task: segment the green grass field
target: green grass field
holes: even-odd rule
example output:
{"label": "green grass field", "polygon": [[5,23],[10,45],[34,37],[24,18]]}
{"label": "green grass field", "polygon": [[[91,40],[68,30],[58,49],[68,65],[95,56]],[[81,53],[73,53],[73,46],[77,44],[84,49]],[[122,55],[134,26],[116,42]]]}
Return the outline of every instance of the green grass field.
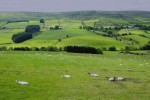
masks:
{"label": "green grass field", "polygon": [[[0,45],[6,45],[6,43],[8,47],[26,47],[24,46],[33,47],[39,47],[46,46],[44,47],[50,46],[65,47],[63,46],[72,45],[89,46],[98,48],[114,46],[118,49],[125,47],[126,45],[125,43],[114,40],[116,39],[101,36],[91,32],[85,30],[79,29],[67,29],[55,31],[51,31],[46,29],[42,29],[40,33],[36,35],[33,39],[17,44],[13,43],[11,39],[11,36],[16,33],[19,32],[23,31],[25,29],[11,29],[13,30],[2,30],[0,35],[1,35],[0,39],[1,39],[0,43],[2,44]],[[58,39],[61,39],[61,42],[58,42]],[[68,39],[67,37],[68,34]],[[2,32],[4,31],[4,33]],[[10,44],[7,44],[8,43]]]}
{"label": "green grass field", "polygon": [[[131,51],[129,52],[142,53],[144,55],[128,54],[119,53],[119,51],[113,52],[107,51],[103,51],[104,55],[94,54],[85,54],[61,52],[28,51],[0,51],[0,100],[69,100],[149,100],[150,96],[150,73],[150,51]],[[95,32],[89,31],[85,29],[78,29],[81,25],[81,21],[84,20],[85,25],[89,26],[93,26],[95,22],[99,22],[105,28],[113,27],[118,26],[126,26],[130,25],[139,24],[149,26],[149,13],[147,12],[104,12],[99,12],[95,13],[86,11],[88,12],[60,13],[33,13],[25,12],[27,13],[19,12],[21,13],[0,12],[0,47],[40,47],[44,47],[51,46],[56,47],[75,46],[85,46],[106,49],[108,50],[109,47],[115,46],[117,50],[123,50],[127,46],[132,46],[138,48],[146,44],[150,41],[150,31],[144,31],[137,29],[127,29],[129,30],[122,29],[119,31],[113,31],[114,34],[121,34],[117,37],[111,37],[101,36],[109,33],[96,30]],[[12,39],[12,35],[20,32],[24,32],[26,25],[40,25],[41,29],[40,32],[34,34],[32,39],[25,41],[21,43],[13,43]],[[124,77],[127,79],[124,81],[119,81],[111,82],[105,77]],[[8,20],[21,20],[23,19],[30,19],[29,23],[27,22],[12,23],[6,24]],[[26,81],[29,82],[29,85],[25,86],[16,83],[16,80]],[[50,27],[54,27],[60,24],[61,30],[49,30]],[[97,77],[92,77],[88,75],[88,71],[100,75]],[[45,19],[45,28],[41,28],[44,26],[39,21],[41,17]],[[73,76],[68,79],[61,77],[66,74]],[[128,33],[128,35],[121,36],[125,33]]]}
{"label": "green grass field", "polygon": [[142,34],[149,34],[150,32],[149,31],[146,33],[144,33],[146,32],[138,29],[128,29],[127,31],[124,29],[123,29],[118,32],[119,34],[128,33],[129,34],[130,33],[135,35]]}
{"label": "green grass field", "polygon": [[[148,19],[143,17],[139,17],[129,18],[132,16],[128,15],[129,19],[122,18],[123,17],[118,18],[117,16],[111,18],[110,16],[104,17],[107,15],[96,18],[82,18],[74,19],[62,17],[58,18],[55,16],[50,14],[42,13],[3,13],[5,12],[1,13],[0,25],[2,25],[8,21],[9,20],[11,20],[10,17],[13,19],[30,19],[29,23],[27,22],[12,23],[6,24],[3,27],[7,28],[5,29],[0,29],[0,46],[15,47],[22,47],[26,46],[31,47],[45,47],[50,46],[63,47],[69,45],[89,46],[99,48],[107,48],[113,46],[114,46],[119,50],[131,44],[129,40],[131,37],[135,41],[136,45],[133,45],[138,48],[143,45],[144,45],[150,40],[150,36],[149,31],[146,32],[141,30],[135,29],[129,29],[128,32],[123,29],[118,32],[114,30],[114,34],[120,33],[118,34],[128,33],[135,34],[131,36],[118,37],[123,39],[123,41],[118,41],[113,38],[105,37],[96,34],[92,32],[87,31],[83,29],[78,29],[81,25],[81,20],[83,20],[86,26],[93,26],[95,21],[96,22],[100,22],[101,25],[106,28],[112,27],[120,25],[128,25],[133,21],[138,20],[145,25],[148,21]],[[11,39],[12,35],[18,33],[18,32],[22,32],[26,29],[23,29],[28,25],[40,25],[41,27],[41,32],[40,32],[32,39],[21,43],[15,44],[13,43]],[[62,29],[64,30],[54,31],[49,30],[50,27],[55,27],[55,25],[59,25],[59,23]],[[42,16],[42,14],[43,14],[45,21],[45,27],[47,28],[42,28],[43,25],[39,22],[40,16]],[[141,34],[146,36],[148,38],[144,38],[137,35],[141,35]],[[99,31],[98,33],[107,34],[107,33]],[[58,39],[61,39],[61,42],[58,41]],[[69,38],[66,37],[68,34]],[[132,20],[128,20],[130,19],[134,19]],[[66,14],[62,15],[63,16]]]}
{"label": "green grass field", "polygon": [[131,39],[137,43],[136,45],[143,45],[149,42],[150,39],[146,38],[136,35],[130,35],[126,36],[122,36],[122,38],[129,40]]}
{"label": "green grass field", "polygon": [[[0,89],[0,100],[18,100],[22,99],[31,100],[44,100],[42,99],[49,100],[128,100],[126,99],[135,100],[148,100],[150,97],[150,89],[149,91],[150,86],[149,82],[150,82],[149,76],[150,71],[149,70],[150,63],[149,55],[132,55],[120,54],[117,52],[104,52],[104,55],[79,54],[68,53],[62,52],[57,53],[53,52],[1,52],[0,55]],[[118,76],[127,77],[126,81],[115,82],[111,82],[105,77],[111,77],[113,76],[120,77]],[[16,80],[20,80],[29,82],[29,85],[25,86],[20,85],[15,82]],[[86,73],[91,72],[99,74],[99,77],[91,77]],[[70,74],[73,78],[67,79],[60,77],[65,74]]]}

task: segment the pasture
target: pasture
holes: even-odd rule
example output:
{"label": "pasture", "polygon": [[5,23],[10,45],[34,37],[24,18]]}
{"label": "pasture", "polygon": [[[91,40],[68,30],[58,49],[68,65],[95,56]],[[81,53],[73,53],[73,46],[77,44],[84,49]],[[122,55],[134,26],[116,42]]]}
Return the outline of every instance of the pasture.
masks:
{"label": "pasture", "polygon": [[[33,51],[7,51],[7,50],[12,50],[8,47],[44,47],[51,46],[56,47],[75,46],[84,46],[105,49],[103,50],[108,50],[109,47],[115,46],[117,50],[123,50],[127,46],[138,48],[146,44],[150,41],[150,30],[141,30],[137,28],[132,28],[126,29],[127,26],[131,26],[137,24],[149,26],[149,12],[138,12],[134,11],[130,12],[96,12],[94,13],[89,11],[83,12],[77,12],[55,13],[42,13],[20,12],[0,12],[0,47],[7,48],[5,51],[0,51],[0,100],[70,100],[149,100],[150,96],[150,69],[150,51],[132,51],[129,53],[136,52],[132,54],[119,53],[119,51],[113,52],[107,51],[103,51],[104,55],[92,54],[88,54],[68,53],[63,51],[59,52]],[[12,39],[11,39],[13,35],[22,32],[24,32],[27,25],[39,25],[41,28],[40,32],[33,34],[33,38],[25,41],[21,43],[13,43]],[[108,80],[108,77],[124,77],[127,79],[124,81],[116,81],[112,82]],[[78,29],[82,24],[95,28],[95,23],[99,29],[95,30]],[[6,23],[10,20],[21,20],[26,18],[29,22]],[[24,85],[18,84],[21,80],[29,83],[28,85]],[[43,24],[38,21],[42,18],[46,21],[43,29]],[[62,30],[52,30],[58,24]],[[87,73],[95,73],[99,77],[92,77]],[[71,78],[64,78],[63,75],[71,75]],[[116,27],[124,27],[119,30],[112,29]],[[112,31],[113,35],[116,35],[117,37],[113,36],[108,31]]]}
{"label": "pasture", "polygon": [[[88,46],[98,48],[108,48],[112,46],[114,46],[119,50],[129,45],[133,47],[138,48],[148,43],[150,39],[149,37],[150,37],[149,31],[144,31],[137,29],[128,29],[128,31],[124,28],[118,31],[113,31],[114,34],[119,34],[130,33],[133,35],[131,36],[118,36],[118,40],[117,40],[113,37],[105,37],[101,35],[106,34],[104,35],[108,34],[108,32],[104,32],[101,30],[95,31],[95,33],[92,31],[88,31],[85,29],[79,29],[80,25],[81,27],[82,21],[86,26],[90,26],[93,27],[95,23],[99,24],[99,27],[109,28],[113,28],[116,26],[125,26],[137,24],[134,22],[138,19],[138,23],[145,25],[149,21],[146,16],[144,17],[138,17],[141,15],[133,16],[133,15],[126,12],[128,16],[127,15],[124,19],[123,15],[121,18],[122,12],[118,12],[118,14],[113,15],[113,12],[109,12],[108,16],[101,12],[101,16],[97,17],[99,15],[95,15],[95,17],[90,17],[92,16],[89,11],[89,14],[85,14],[88,12],[81,12],[87,16],[79,15],[81,14],[80,12],[72,14],[80,14],[75,17],[66,13],[56,14],[57,15],[50,13],[16,13],[9,13],[1,12],[0,27],[1,27],[0,32],[0,46],[15,47],[44,47],[51,46],[62,47],[70,45],[84,46]],[[40,25],[42,30],[38,33],[34,35],[33,39],[28,40],[18,44],[13,43],[11,39],[12,35],[24,31],[27,25]],[[7,23],[8,20],[20,20],[23,19],[28,19],[29,21],[30,22]],[[55,27],[55,25],[59,25],[62,29],[63,30],[50,30],[49,31],[50,27]],[[45,28],[42,28],[43,24],[39,22],[39,21],[41,17],[43,17],[45,21]],[[138,36],[140,35],[144,35],[146,37]],[[111,14],[114,17],[110,17]],[[129,40],[132,38],[132,41]],[[61,40],[61,42],[59,41],[57,40]],[[69,38],[66,37],[68,36]]]}
{"label": "pasture", "polygon": [[[150,78],[149,80],[150,74],[150,69],[149,71],[150,65],[150,55],[141,55],[121,54],[118,52],[104,52],[104,55],[84,54],[73,53],[59,52],[22,52],[8,51],[0,52],[0,100],[22,100],[20,99],[29,100],[129,100],[148,100],[150,97],[150,89],[149,91],[150,85]],[[127,78],[125,81],[119,81],[111,82],[105,77],[113,77],[113,76],[117,77],[121,76]],[[25,86],[16,83],[16,80],[26,81],[29,82],[29,85]],[[95,73],[99,75],[98,77],[92,77],[88,75],[88,71],[89,72]],[[64,74],[68,74],[72,76],[72,78],[62,78],[61,76],[66,75]]]}

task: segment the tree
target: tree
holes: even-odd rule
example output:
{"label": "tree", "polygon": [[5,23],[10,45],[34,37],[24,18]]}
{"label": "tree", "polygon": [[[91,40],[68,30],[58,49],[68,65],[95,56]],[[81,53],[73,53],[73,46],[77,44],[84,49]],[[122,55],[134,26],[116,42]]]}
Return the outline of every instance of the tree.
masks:
{"label": "tree", "polygon": [[108,31],[108,34],[111,35],[112,35],[112,31]]}
{"label": "tree", "polygon": [[29,33],[33,33],[41,31],[40,30],[40,26],[38,25],[28,25],[25,30],[25,32]]}
{"label": "tree", "polygon": [[111,37],[113,34],[113,32],[112,31],[108,31],[108,35]]}
{"label": "tree", "polygon": [[59,30],[60,29],[58,25],[55,25],[54,29],[57,30]]}
{"label": "tree", "polygon": [[40,23],[44,24],[43,25],[43,29],[44,28],[45,22],[43,18],[40,19]]}
{"label": "tree", "polygon": [[116,51],[116,47],[112,46],[113,47],[109,47],[108,50],[111,51]]}
{"label": "tree", "polygon": [[86,28],[88,31],[93,30],[94,30],[94,28],[90,26],[87,26]]}
{"label": "tree", "polygon": [[150,40],[147,44],[141,47],[142,50],[150,50]]}

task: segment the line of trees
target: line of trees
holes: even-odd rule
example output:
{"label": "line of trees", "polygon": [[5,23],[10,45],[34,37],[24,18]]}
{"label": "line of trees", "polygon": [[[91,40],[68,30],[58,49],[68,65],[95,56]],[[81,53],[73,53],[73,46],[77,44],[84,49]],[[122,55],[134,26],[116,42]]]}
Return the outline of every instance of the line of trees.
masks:
{"label": "line of trees", "polygon": [[140,48],[142,50],[150,50],[150,40],[148,43]]}
{"label": "line of trees", "polygon": [[103,54],[102,50],[101,49],[97,49],[93,47],[77,46],[67,46],[63,49],[68,52],[81,53],[85,53],[98,54]]}
{"label": "line of trees", "polygon": [[12,39],[14,43],[20,43],[29,39],[32,39],[33,37],[33,35],[31,34],[33,34],[40,31],[40,26],[38,25],[28,25],[25,30],[25,32],[23,32],[12,35]]}
{"label": "line of trees", "polygon": [[[120,30],[125,28],[123,27],[125,26],[116,26],[112,28],[113,27],[105,28],[103,26],[97,27],[88,26],[84,26],[84,29],[88,30],[86,31],[91,31],[99,35],[101,35],[107,37],[113,37],[117,34],[113,34]],[[100,31],[106,33],[108,34],[100,34],[95,31]],[[127,32],[126,35],[128,35]],[[80,26],[80,28],[81,28],[81,27]]]}
{"label": "line of trees", "polygon": [[1,48],[0,46],[0,51],[56,51],[56,52],[64,50],[60,47],[61,48],[51,46],[45,47],[11,47],[7,48],[6,46],[2,46]]}
{"label": "line of trees", "polygon": [[2,46],[1,48],[0,46],[0,51],[53,51],[57,52],[62,51],[70,52],[79,53],[84,53],[99,54],[103,54],[103,51],[101,49],[97,49],[93,47],[78,46],[67,46],[63,48],[59,47],[60,48],[51,46],[45,47],[39,47],[41,48],[37,47],[11,47],[7,48],[6,46]]}
{"label": "line of trees", "polygon": [[145,30],[149,31],[150,30],[150,26],[148,26],[137,24],[138,25],[134,25],[134,27],[137,27],[141,30]]}
{"label": "line of trees", "polygon": [[61,30],[62,29],[59,25],[55,25],[55,27],[50,27],[50,30]]}
{"label": "line of trees", "polygon": [[[112,46],[108,48],[103,47],[102,49],[97,49],[93,47],[77,46],[67,46],[63,48],[59,47],[61,48],[51,46],[45,47],[39,47],[41,48],[37,47],[11,47],[7,48],[6,46],[0,46],[0,51],[57,51],[55,52],[64,51],[69,52],[80,53],[84,53],[99,54],[103,54],[103,51],[117,51],[116,47]],[[150,45],[149,43],[145,45],[138,48],[131,46],[127,46],[124,48],[120,48],[122,49],[119,51],[123,52],[127,52],[141,50],[150,50]]]}
{"label": "line of trees", "polygon": [[9,23],[22,22],[29,22],[29,20],[9,20],[8,22],[7,20],[7,25]]}
{"label": "line of trees", "polygon": [[107,32],[112,31],[116,30],[114,31],[119,31],[120,30],[125,28],[122,26],[115,26],[113,29],[112,27],[106,28],[102,27],[104,26],[96,27],[88,26],[84,26],[84,30],[85,29],[89,31],[93,30],[96,31],[100,31]]}
{"label": "line of trees", "polygon": [[12,37],[13,42],[16,43],[20,43],[29,39],[32,39],[32,34],[23,32],[22,33],[14,34]]}

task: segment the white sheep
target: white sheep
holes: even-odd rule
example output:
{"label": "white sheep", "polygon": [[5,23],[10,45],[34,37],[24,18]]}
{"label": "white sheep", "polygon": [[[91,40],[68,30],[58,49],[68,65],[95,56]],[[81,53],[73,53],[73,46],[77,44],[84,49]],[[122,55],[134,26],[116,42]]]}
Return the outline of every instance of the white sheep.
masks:
{"label": "white sheep", "polygon": [[124,81],[126,79],[123,77],[119,77],[118,76],[117,81]]}
{"label": "white sheep", "polygon": [[98,74],[94,74],[89,72],[88,74],[91,76],[96,77],[98,77]]}
{"label": "white sheep", "polygon": [[30,83],[27,82],[16,80],[16,83],[23,85],[28,85]]}
{"label": "white sheep", "polygon": [[60,77],[67,78],[71,78],[71,75],[64,75]]}
{"label": "white sheep", "polygon": [[116,77],[112,77],[107,80],[111,81],[116,81]]}

